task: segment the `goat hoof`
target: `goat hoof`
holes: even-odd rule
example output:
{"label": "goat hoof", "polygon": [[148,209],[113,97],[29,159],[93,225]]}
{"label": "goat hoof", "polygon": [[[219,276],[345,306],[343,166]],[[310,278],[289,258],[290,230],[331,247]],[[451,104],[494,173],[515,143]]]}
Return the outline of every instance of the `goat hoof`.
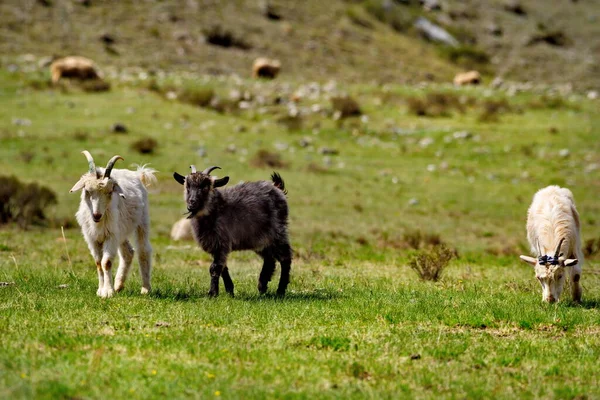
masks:
{"label": "goat hoof", "polygon": [[115,285],[115,291],[118,292],[122,291],[124,287],[124,284],[123,283],[119,283]]}
{"label": "goat hoof", "polygon": [[114,291],[111,287],[111,289],[106,290],[105,289],[101,295],[102,298],[108,298],[113,297],[114,293]]}
{"label": "goat hoof", "polygon": [[258,290],[260,294],[265,294],[267,291],[267,285],[265,284],[259,283],[258,286]]}
{"label": "goat hoof", "polygon": [[142,295],[146,295],[150,292],[150,288],[148,288],[142,287],[140,292]]}
{"label": "goat hoof", "polygon": [[278,297],[283,297],[285,296],[285,292],[287,291],[283,290],[280,290],[278,289],[276,293]]}
{"label": "goat hoof", "polygon": [[208,292],[208,296],[213,298],[218,296],[218,293],[214,291],[211,290]]}

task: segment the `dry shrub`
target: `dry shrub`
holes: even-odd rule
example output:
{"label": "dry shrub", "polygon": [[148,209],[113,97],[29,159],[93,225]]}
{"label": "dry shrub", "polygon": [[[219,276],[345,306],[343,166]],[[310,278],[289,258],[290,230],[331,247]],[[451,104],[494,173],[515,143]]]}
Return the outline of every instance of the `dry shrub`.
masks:
{"label": "dry shrub", "polygon": [[250,161],[250,164],[255,167],[262,168],[267,168],[265,167],[274,168],[285,168],[287,165],[281,158],[280,154],[269,151],[265,149],[260,149],[256,154]]}
{"label": "dry shrub", "polygon": [[440,279],[443,271],[455,256],[455,252],[442,244],[428,249],[423,249],[416,252],[411,258],[408,265],[417,273],[420,279],[437,282]]}
{"label": "dry shrub", "polygon": [[86,92],[100,92],[109,91],[111,87],[110,83],[100,79],[95,79],[91,80],[85,80],[80,82],[80,87]]}
{"label": "dry shrub", "polygon": [[451,111],[454,110],[464,114],[465,106],[459,97],[453,94],[447,93],[428,93],[425,98],[415,97],[411,97],[406,100],[409,112],[418,116],[439,117],[443,116],[446,117],[451,115]]}
{"label": "dry shrub", "polygon": [[438,246],[444,244],[439,234],[433,233],[425,233],[419,230],[414,230],[403,233],[403,241],[411,248],[416,250],[427,247]]}
{"label": "dry shrub", "polygon": [[332,107],[335,112],[339,113],[341,118],[344,118],[352,116],[358,116],[362,114],[360,107],[357,101],[353,98],[349,96],[337,96],[331,98]]}
{"label": "dry shrub", "polygon": [[512,111],[512,108],[506,99],[500,99],[496,100],[492,99],[486,99],[482,104],[482,110],[478,118],[479,122],[497,122],[499,119],[499,115],[503,113],[508,113]]}
{"label": "dry shrub", "polygon": [[201,107],[206,107],[210,106],[212,101],[215,96],[215,92],[212,88],[204,87],[196,87],[193,86],[189,87],[184,87],[178,94],[178,99],[182,102]]}
{"label": "dry shrub", "polygon": [[142,154],[150,154],[154,152],[158,145],[157,141],[153,138],[147,137],[138,140],[131,144],[132,149],[137,151]]}
{"label": "dry shrub", "polygon": [[301,130],[303,126],[303,120],[302,116],[299,114],[295,116],[289,115],[284,115],[277,119],[277,123],[278,123],[284,126],[290,131],[294,131]]}
{"label": "dry shrub", "polygon": [[27,184],[20,182],[15,176],[0,176],[0,223],[17,222],[20,227],[24,228],[33,223],[39,223],[46,220],[45,212],[46,208],[57,203],[57,196],[51,189],[34,183]]}
{"label": "dry shrub", "polygon": [[231,47],[246,50],[250,49],[252,46],[242,38],[238,37],[231,32],[223,28],[219,25],[215,25],[203,31],[206,38],[206,40],[209,44],[227,48]]}

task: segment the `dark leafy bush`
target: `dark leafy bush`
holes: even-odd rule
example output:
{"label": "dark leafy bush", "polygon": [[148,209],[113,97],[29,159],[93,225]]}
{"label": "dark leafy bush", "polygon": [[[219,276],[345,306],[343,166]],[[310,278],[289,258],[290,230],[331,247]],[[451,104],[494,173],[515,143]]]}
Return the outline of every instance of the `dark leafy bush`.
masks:
{"label": "dark leafy bush", "polygon": [[455,256],[455,252],[443,244],[427,249],[420,250],[412,256],[409,262],[409,266],[417,273],[420,279],[437,282],[440,279],[443,271]]}
{"label": "dark leafy bush", "polygon": [[209,44],[227,48],[231,47],[246,50],[250,49],[252,46],[242,38],[235,35],[231,32],[223,28],[219,25],[215,25],[203,31],[206,38],[206,40]]}
{"label": "dark leafy bush", "polygon": [[34,223],[39,223],[46,220],[45,211],[48,207],[57,203],[57,198],[55,193],[49,188],[33,183],[27,184],[20,181],[15,177],[0,176],[0,224],[15,222],[23,228]]}
{"label": "dark leafy bush", "polygon": [[332,107],[334,111],[339,113],[341,118],[344,118],[352,116],[358,116],[362,113],[359,105],[357,101],[353,98],[349,96],[338,96],[331,98]]}

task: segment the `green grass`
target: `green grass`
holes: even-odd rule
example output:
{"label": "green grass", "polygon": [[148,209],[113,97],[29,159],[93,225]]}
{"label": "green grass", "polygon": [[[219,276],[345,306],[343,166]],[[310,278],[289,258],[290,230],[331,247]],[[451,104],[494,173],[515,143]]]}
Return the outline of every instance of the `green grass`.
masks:
{"label": "green grass", "polygon": [[[58,205],[50,210],[48,227],[33,226],[24,231],[11,225],[0,228],[0,282],[15,282],[0,289],[0,398],[212,398],[599,398],[599,272],[595,258],[587,259],[583,269],[584,304],[570,303],[568,289],[559,305],[544,305],[531,269],[517,259],[526,250],[525,214],[534,191],[551,183],[572,188],[582,219],[584,239],[600,237],[599,170],[585,168],[599,161],[600,116],[596,104],[577,97],[546,105],[539,94],[523,93],[513,97],[494,91],[493,96],[508,101],[514,111],[499,114],[496,120],[482,123],[479,117],[488,89],[354,85],[345,88],[358,102],[368,122],[353,118],[335,122],[329,112],[304,116],[301,130],[288,131],[274,121],[286,108],[268,101],[263,108],[226,114],[168,99],[145,88],[143,82],[113,82],[109,92],[87,93],[68,87],[63,90],[31,89],[29,74],[0,72],[0,164],[4,175],[17,175],[22,181],[42,183],[57,192]],[[170,227],[185,211],[180,187],[171,177],[173,171],[186,172],[189,165],[220,165],[233,182],[268,178],[271,170],[251,167],[251,158],[262,148],[279,152],[288,166],[280,171],[289,191],[291,240],[296,253],[289,293],[284,299],[256,293],[260,260],[252,253],[233,253],[228,264],[236,287],[236,297],[207,298],[210,258],[192,243],[173,243],[169,238]],[[160,171],[158,185],[150,190],[154,270],[152,295],[141,297],[138,272],[133,273],[124,292],[107,301],[96,297],[96,274],[86,245],[77,228],[66,229],[63,243],[59,221],[72,220],[80,198],[67,192],[87,168],[82,150],[87,148],[101,165],[117,152],[126,159],[120,166],[148,163]],[[422,282],[410,268],[405,235],[415,231],[437,235],[458,253],[438,283]],[[475,98],[475,103],[441,117],[418,117],[409,112],[406,100],[432,92]],[[215,79],[209,83],[220,96],[237,87],[269,99],[286,90],[275,83]],[[139,155],[129,145],[143,137],[153,137],[159,145],[153,155]],[[174,85],[200,87],[203,80],[190,77],[174,80]],[[325,95],[298,105],[331,107]],[[127,125],[128,134],[109,133],[116,121]],[[456,131],[470,131],[470,139],[446,140]],[[340,155],[320,155],[320,147],[336,148]],[[313,143],[303,148],[298,142],[308,137]],[[571,151],[568,157],[557,156],[564,147]],[[16,118],[31,120],[31,124],[17,125]]]}

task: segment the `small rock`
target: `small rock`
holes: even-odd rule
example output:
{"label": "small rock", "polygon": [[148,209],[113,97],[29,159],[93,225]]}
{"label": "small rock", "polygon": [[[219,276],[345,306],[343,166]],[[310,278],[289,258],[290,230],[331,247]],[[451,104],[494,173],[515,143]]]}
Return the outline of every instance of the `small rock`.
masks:
{"label": "small rock", "polygon": [[227,146],[225,150],[228,153],[235,154],[237,150],[237,149],[236,145],[232,143]]}
{"label": "small rock", "polygon": [[570,154],[570,153],[569,149],[564,148],[566,149],[561,149],[558,154],[559,154],[560,157],[565,158],[569,156]]}
{"label": "small rock", "polygon": [[15,282],[0,282],[0,287],[5,287],[15,285]]}
{"label": "small rock", "polygon": [[490,85],[491,85],[492,88],[497,89],[498,89],[503,86],[504,82],[502,78],[498,76],[494,78]]}
{"label": "small rock", "polygon": [[31,126],[32,123],[31,120],[24,118],[13,118],[12,121],[13,125],[20,126]]}
{"label": "small rock", "polygon": [[423,148],[425,148],[434,143],[434,139],[429,137],[425,137],[419,141],[419,145]]}
{"label": "small rock", "polygon": [[167,322],[161,321],[157,322],[155,324],[156,327],[170,327],[171,324]]}
{"label": "small rock", "polygon": [[429,11],[438,11],[442,10],[442,6],[438,0],[422,0],[420,1],[424,10]]}
{"label": "small rock", "polygon": [[435,172],[437,168],[435,164],[429,164],[427,167],[427,171],[430,172]]}
{"label": "small rock", "polygon": [[340,152],[336,149],[327,147],[322,147],[319,149],[319,153],[325,155],[338,155],[339,153]]}
{"label": "small rock", "polygon": [[111,130],[114,133],[127,133],[128,131],[127,127],[124,124],[120,123],[114,123]]}
{"label": "small rock", "polygon": [[470,132],[466,131],[456,131],[458,132],[454,132],[452,136],[453,136],[454,139],[471,139],[473,136]]}
{"label": "small rock", "polygon": [[301,139],[300,138],[299,143],[300,147],[305,148],[309,146],[313,143],[313,140],[309,137],[305,137]]}
{"label": "small rock", "polygon": [[587,98],[591,100],[593,100],[598,99],[599,95],[598,91],[592,90],[587,92]]}
{"label": "small rock", "polygon": [[417,360],[421,359],[421,355],[418,353],[414,353],[416,354],[411,354],[410,357],[411,360]]}
{"label": "small rock", "polygon": [[62,284],[57,287],[60,289],[65,289],[69,287],[69,285],[67,284]]}
{"label": "small rock", "polygon": [[448,45],[452,47],[458,47],[459,45],[458,40],[440,26],[434,24],[427,19],[422,17],[419,17],[413,26],[428,40]]}
{"label": "small rock", "polygon": [[414,206],[419,204],[419,200],[416,198],[411,198],[408,202],[408,203],[410,206]]}
{"label": "small rock", "polygon": [[173,100],[177,99],[178,96],[176,92],[172,91],[168,91],[165,96],[169,100]]}
{"label": "small rock", "polygon": [[504,10],[511,12],[517,15],[524,16],[528,15],[525,9],[521,4],[519,1],[513,0],[509,0],[511,1],[507,1],[504,5]]}

